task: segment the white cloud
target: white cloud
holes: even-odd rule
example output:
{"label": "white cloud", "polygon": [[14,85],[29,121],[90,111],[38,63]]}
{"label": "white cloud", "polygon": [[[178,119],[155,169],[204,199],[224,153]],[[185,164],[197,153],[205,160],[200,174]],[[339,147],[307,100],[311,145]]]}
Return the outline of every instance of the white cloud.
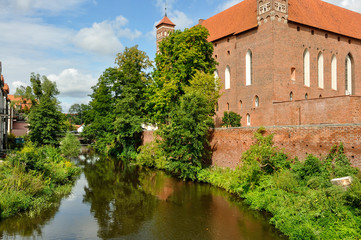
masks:
{"label": "white cloud", "polygon": [[217,9],[219,12],[222,11],[223,11],[243,1],[244,0],[229,0],[225,2],[218,6]]}
{"label": "white cloud", "polygon": [[87,28],[81,29],[74,39],[75,44],[84,49],[93,52],[100,54],[107,55],[114,55],[118,52],[123,50],[123,46],[117,37],[115,32],[111,25],[105,21],[101,23],[94,23],[91,28]]}
{"label": "white cloud", "polygon": [[128,28],[122,28],[128,24],[128,20],[122,16],[118,16],[114,21],[104,21],[100,23],[93,23],[93,26],[90,28],[82,28],[74,38],[74,41],[76,45],[86,50],[100,54],[105,55],[114,55],[124,49],[123,44],[121,43],[119,38],[127,38],[133,40],[141,36],[143,34],[137,30],[131,30]]}
{"label": "white cloud", "polygon": [[75,10],[73,9],[88,0],[62,0],[60,4],[58,0],[0,0],[0,4],[1,8],[0,12],[3,13],[9,13],[7,14],[13,13],[24,14],[29,15],[41,11],[46,11],[53,14],[58,13],[65,10]]}
{"label": "white cloud", "polygon": [[84,74],[80,73],[77,69],[69,68],[71,69],[66,69],[62,71],[59,75],[52,74],[47,76],[50,81],[55,81],[60,92],[60,97],[83,98],[87,98],[87,95],[91,93],[91,87],[97,83],[97,79],[89,74]]}
{"label": "white cloud", "polygon": [[26,87],[29,85],[25,83],[20,81],[14,81],[16,82],[12,82],[12,88],[15,90],[13,91],[15,94],[16,89],[22,86],[25,87]]}
{"label": "white cloud", "polygon": [[361,14],[361,1],[359,0],[341,0],[343,1],[337,0],[323,0],[330,3],[331,3],[335,5],[342,6],[340,7],[346,8],[353,11],[360,12]]}

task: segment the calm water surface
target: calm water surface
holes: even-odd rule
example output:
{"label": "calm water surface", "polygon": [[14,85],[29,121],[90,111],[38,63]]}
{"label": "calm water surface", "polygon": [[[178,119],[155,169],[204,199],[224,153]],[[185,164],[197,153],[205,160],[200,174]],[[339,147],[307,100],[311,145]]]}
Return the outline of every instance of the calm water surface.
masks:
{"label": "calm water surface", "polygon": [[180,239],[184,240],[197,239],[248,239],[252,240],[283,239],[275,229],[268,224],[268,218],[262,214],[248,209],[239,199],[221,190],[208,185],[181,181],[171,177],[160,171],[140,170],[124,166],[109,160],[101,160],[88,156],[79,161],[79,166],[83,166],[83,173],[77,181],[71,194],[60,201],[54,202],[54,206],[35,218],[28,217],[12,218],[0,222],[0,239],[158,239]]}

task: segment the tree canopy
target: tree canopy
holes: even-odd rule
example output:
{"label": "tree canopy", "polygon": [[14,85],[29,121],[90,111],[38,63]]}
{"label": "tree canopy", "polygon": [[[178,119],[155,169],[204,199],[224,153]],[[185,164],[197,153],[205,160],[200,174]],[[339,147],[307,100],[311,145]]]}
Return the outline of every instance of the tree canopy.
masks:
{"label": "tree canopy", "polygon": [[30,78],[31,86],[18,88],[16,92],[16,96],[19,96],[23,99],[29,99],[32,103],[28,117],[29,127],[30,133],[29,131],[30,140],[39,145],[57,145],[61,137],[64,136],[65,128],[64,119],[59,102],[56,97],[59,93],[55,82],[50,81],[46,76],[40,76],[40,74],[32,73]]}

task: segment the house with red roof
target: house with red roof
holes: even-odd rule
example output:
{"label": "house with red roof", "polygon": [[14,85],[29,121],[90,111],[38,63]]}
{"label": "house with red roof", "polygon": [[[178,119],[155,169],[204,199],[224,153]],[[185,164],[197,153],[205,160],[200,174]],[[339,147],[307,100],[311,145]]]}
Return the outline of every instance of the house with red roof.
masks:
{"label": "house with red roof", "polygon": [[10,101],[8,97],[9,91],[9,86],[5,82],[4,76],[2,74],[2,64],[0,61],[0,89],[1,87],[0,94],[0,152],[4,151],[6,149],[8,132],[9,126],[9,118],[10,120],[9,113]]}
{"label": "house with red roof", "polygon": [[[232,111],[242,115],[241,126],[283,126],[331,124],[346,124],[361,123],[361,14],[327,3],[321,0],[244,0],[238,4],[198,23],[209,29],[209,34],[208,40],[214,45],[214,57],[219,64],[215,73],[222,83],[222,95],[216,108],[216,126],[220,126],[224,111]],[[166,16],[157,26],[157,43],[167,36],[169,32],[174,30],[174,24]]]}

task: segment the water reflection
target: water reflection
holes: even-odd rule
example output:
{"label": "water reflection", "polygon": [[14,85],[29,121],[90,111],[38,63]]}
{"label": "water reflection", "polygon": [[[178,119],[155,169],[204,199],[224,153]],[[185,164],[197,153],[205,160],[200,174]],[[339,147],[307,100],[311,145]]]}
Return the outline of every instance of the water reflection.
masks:
{"label": "water reflection", "polygon": [[97,220],[99,226],[98,236],[103,239],[111,238],[129,235],[138,232],[143,222],[151,219],[156,205],[157,199],[143,191],[140,184],[138,172],[133,168],[126,167],[109,160],[100,160],[93,164],[86,163],[84,170],[88,183],[88,187],[85,187],[84,201],[82,202],[91,204],[91,212]]}
{"label": "water reflection", "polygon": [[171,177],[163,172],[144,169],[140,170],[132,167],[122,165],[115,161],[100,159],[99,161],[96,156],[89,155],[82,157],[77,164],[83,167],[83,174],[77,182],[71,195],[64,199],[59,207],[60,201],[55,202],[54,208],[47,210],[40,216],[34,219],[25,217],[21,218],[13,218],[0,222],[0,239],[127,239],[219,239],[280,239],[279,233],[268,223],[268,219],[259,212],[251,211],[237,198],[209,185],[181,181]]}

